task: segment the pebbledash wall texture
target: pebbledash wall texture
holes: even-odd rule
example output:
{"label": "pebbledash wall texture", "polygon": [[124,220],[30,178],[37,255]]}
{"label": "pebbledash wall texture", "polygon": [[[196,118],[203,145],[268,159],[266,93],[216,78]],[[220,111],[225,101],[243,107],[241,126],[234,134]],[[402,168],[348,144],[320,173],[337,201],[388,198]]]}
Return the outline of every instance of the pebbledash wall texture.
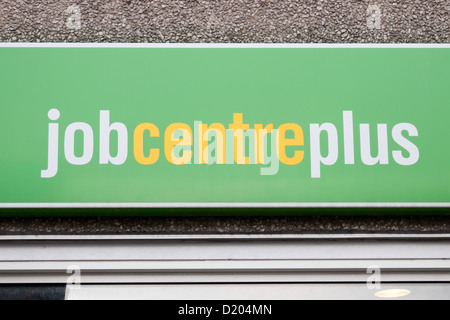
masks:
{"label": "pebbledash wall texture", "polygon": [[[0,42],[85,42],[226,43],[450,43],[450,0],[444,0],[337,0],[127,0],[91,1],[63,0],[1,0],[0,5]],[[283,217],[284,211],[271,210],[271,216],[261,217],[255,211],[252,217],[227,217],[227,212],[220,211],[221,217],[128,217],[72,218],[0,218],[0,234],[63,233],[77,234],[96,233],[271,233],[352,232],[450,232],[450,216],[435,216],[436,212],[421,211],[422,216],[371,216],[295,216]],[[399,213],[391,209],[388,213]],[[384,213],[383,211],[366,213]]]}
{"label": "pebbledash wall texture", "polygon": [[444,43],[449,41],[450,20],[449,22],[450,4],[449,0],[339,0],[137,0],[81,1],[73,0],[1,0],[0,5],[0,41],[62,42],[239,42],[246,43],[257,42],[300,43],[305,42],[328,43],[382,42],[397,43]]}

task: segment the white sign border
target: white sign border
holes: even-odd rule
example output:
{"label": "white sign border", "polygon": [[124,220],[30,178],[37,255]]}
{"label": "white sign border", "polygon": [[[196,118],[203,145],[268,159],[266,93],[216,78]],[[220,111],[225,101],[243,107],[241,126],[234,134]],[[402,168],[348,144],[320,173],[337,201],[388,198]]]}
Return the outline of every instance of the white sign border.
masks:
{"label": "white sign border", "polygon": [[427,49],[450,48],[450,44],[426,44],[422,43],[418,44],[407,43],[403,44],[377,44],[371,43],[365,44],[361,43],[357,44],[322,44],[308,43],[302,44],[276,43],[272,44],[260,43],[177,43],[50,43],[10,42],[8,43],[0,43],[0,48],[165,48],[194,49],[203,48],[207,49],[240,48],[254,49],[271,48],[277,49],[278,48],[406,48]]}
{"label": "white sign border", "polygon": [[218,202],[211,203],[207,202],[167,203],[127,203],[122,203],[0,203],[0,208],[7,209],[26,209],[30,208],[41,209],[68,209],[72,208],[87,209],[104,209],[108,208],[123,209],[218,209],[224,208],[247,209],[301,209],[299,208],[310,209],[343,208],[398,208],[415,208],[419,209],[434,208],[450,208],[450,202],[437,203],[407,202],[403,203],[399,202],[380,203],[374,202],[347,202],[299,203],[255,202],[243,202],[239,203],[227,202],[222,203]]}

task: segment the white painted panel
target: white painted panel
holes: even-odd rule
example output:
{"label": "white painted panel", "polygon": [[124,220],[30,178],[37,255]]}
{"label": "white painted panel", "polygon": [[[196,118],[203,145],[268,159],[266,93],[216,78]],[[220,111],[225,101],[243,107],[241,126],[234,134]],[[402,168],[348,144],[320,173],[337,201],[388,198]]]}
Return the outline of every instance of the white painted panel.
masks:
{"label": "white painted panel", "polygon": [[368,280],[367,268],[372,265],[380,266],[384,282],[407,281],[450,281],[450,240],[448,235],[396,235],[285,235],[281,236],[273,235],[238,235],[230,236],[210,235],[200,236],[141,236],[128,239],[124,236],[90,237],[68,237],[60,236],[52,240],[50,235],[43,238],[32,236],[26,239],[16,237],[0,239],[0,283],[66,283],[69,276],[66,272],[68,267],[76,264],[82,273],[82,283],[236,283],[295,283],[327,282],[332,283],[352,282],[364,283]]}
{"label": "white painted panel", "polygon": [[[79,289],[68,290],[66,298],[70,300],[119,300],[225,300],[326,300],[332,299],[343,300],[381,300],[374,295],[380,290],[370,290],[364,285],[299,284],[261,284],[257,285],[99,285],[83,286]],[[450,284],[399,284],[382,286],[382,290],[393,289],[408,289],[412,294],[402,298],[406,300],[415,299],[450,300]]]}
{"label": "white painted panel", "polygon": [[118,260],[122,261],[131,260],[262,260],[319,260],[323,259],[334,260],[363,259],[367,260],[376,259],[450,259],[450,241],[394,241],[390,240],[372,241],[325,241],[321,240],[313,241],[228,241],[224,242],[212,241],[161,241],[139,240],[123,241],[57,241],[53,242],[45,241],[0,241],[0,261],[47,261],[56,260],[63,261],[86,260],[105,261]]}

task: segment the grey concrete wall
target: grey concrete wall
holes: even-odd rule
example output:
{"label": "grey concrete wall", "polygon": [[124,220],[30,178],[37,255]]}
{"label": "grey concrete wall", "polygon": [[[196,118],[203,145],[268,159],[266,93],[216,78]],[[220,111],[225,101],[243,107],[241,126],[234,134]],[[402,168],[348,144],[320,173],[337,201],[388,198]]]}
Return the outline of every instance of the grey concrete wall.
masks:
{"label": "grey concrete wall", "polygon": [[111,0],[107,1],[91,0],[87,1],[75,0],[1,0],[0,5],[0,41],[83,42],[324,42],[332,43],[365,42],[448,42],[450,25],[449,18],[450,4],[449,0],[186,0]]}
{"label": "grey concrete wall", "polygon": [[[108,1],[52,0],[0,0],[0,42],[223,42],[352,43],[450,43],[450,0],[444,0],[222,0],[112,0]],[[419,216],[377,217],[310,217],[182,218],[0,218],[0,234],[25,233],[171,233],[197,232],[207,233],[224,232],[263,232],[450,232],[450,217]]]}
{"label": "grey concrete wall", "polygon": [[6,218],[0,219],[0,234],[6,235],[13,234],[122,234],[164,234],[201,233],[205,234],[218,233],[224,234],[229,233],[386,233],[450,233],[450,217],[446,216],[437,217],[433,216],[423,217],[416,216],[412,217],[356,217],[346,216],[342,217],[325,216],[321,217],[217,217],[137,218],[24,218]]}

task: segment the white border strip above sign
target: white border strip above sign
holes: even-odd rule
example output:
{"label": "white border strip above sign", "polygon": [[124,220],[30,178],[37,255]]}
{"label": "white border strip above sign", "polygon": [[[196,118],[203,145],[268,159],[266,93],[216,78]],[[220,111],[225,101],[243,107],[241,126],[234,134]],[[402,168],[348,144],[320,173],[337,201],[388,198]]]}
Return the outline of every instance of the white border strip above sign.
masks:
{"label": "white border strip above sign", "polygon": [[450,44],[316,44],[312,43],[304,44],[285,44],[281,43],[277,44],[251,43],[247,44],[243,43],[26,43],[22,43],[0,43],[0,48],[178,48],[182,49],[197,48],[204,48],[208,49],[219,48],[275,48],[273,49],[282,48],[423,48],[421,49],[430,48],[450,48]]}

